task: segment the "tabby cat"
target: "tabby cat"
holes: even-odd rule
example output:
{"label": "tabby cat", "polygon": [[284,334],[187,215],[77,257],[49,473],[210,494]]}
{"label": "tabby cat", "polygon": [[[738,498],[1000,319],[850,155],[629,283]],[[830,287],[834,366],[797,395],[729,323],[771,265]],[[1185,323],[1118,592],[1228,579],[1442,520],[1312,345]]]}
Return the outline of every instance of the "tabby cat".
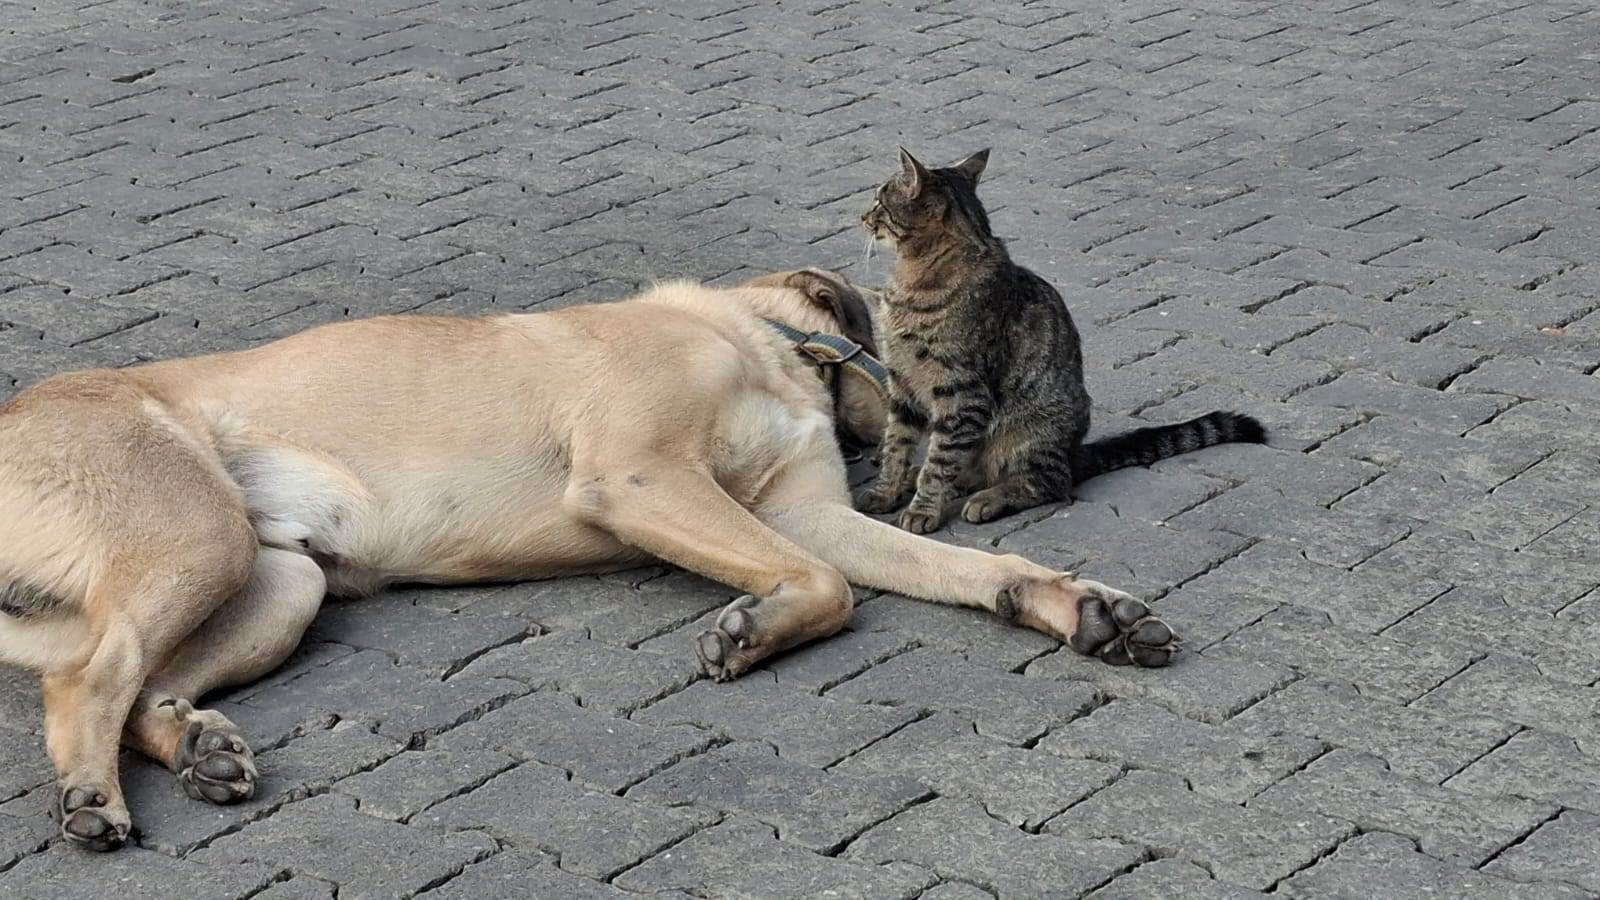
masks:
{"label": "tabby cat", "polygon": [[[880,343],[891,378],[891,415],[880,451],[881,467],[877,484],[859,498],[858,509],[877,514],[905,507],[899,525],[920,535],[940,527],[948,500],[971,491],[961,513],[967,522],[984,522],[1048,502],[1068,501],[1073,484],[1113,469],[1147,463],[1227,441],[1263,442],[1265,429],[1252,417],[1220,410],[1181,424],[1140,429],[1084,445],[1090,422],[1090,401],[1083,378],[1080,337],[1059,293],[1042,278],[1011,260],[1003,242],[994,235],[975,190],[989,157],[986,149],[949,168],[928,169],[901,149],[901,172],[880,186],[861,223],[876,238],[890,241],[898,257],[883,297],[884,330]],[[918,471],[912,457],[924,431],[930,436],[925,461]]]}

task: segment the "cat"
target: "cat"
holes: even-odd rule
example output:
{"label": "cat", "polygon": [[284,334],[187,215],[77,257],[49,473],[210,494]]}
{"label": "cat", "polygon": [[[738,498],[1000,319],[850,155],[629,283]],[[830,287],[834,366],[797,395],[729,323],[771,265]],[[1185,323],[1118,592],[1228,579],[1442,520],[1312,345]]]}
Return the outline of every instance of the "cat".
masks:
{"label": "cat", "polygon": [[[893,245],[898,257],[881,299],[882,346],[890,377],[891,413],[880,449],[878,482],[857,500],[858,510],[882,514],[904,507],[898,523],[908,531],[925,535],[941,526],[948,501],[970,492],[960,514],[967,522],[982,523],[1049,502],[1069,502],[1072,485],[1116,468],[1139,465],[1223,442],[1263,442],[1266,430],[1254,417],[1219,410],[1181,424],[1142,428],[1085,445],[1090,423],[1090,399],[1084,383],[1080,336],[1060,294],[1046,280],[1012,261],[1002,240],[995,236],[975,190],[989,160],[987,148],[948,168],[928,169],[901,148],[901,171],[880,186],[860,222],[870,234]],[[930,440],[921,470],[913,465],[913,454],[925,430]]]}

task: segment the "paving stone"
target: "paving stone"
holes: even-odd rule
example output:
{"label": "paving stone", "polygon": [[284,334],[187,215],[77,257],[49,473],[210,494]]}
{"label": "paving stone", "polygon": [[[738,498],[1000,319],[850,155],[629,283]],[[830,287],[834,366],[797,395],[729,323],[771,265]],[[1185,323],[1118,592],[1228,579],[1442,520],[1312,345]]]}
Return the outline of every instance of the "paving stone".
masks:
{"label": "paving stone", "polygon": [[1381,759],[1348,750],[1336,750],[1250,800],[1249,808],[1291,815],[1307,809],[1354,823],[1366,831],[1378,830],[1393,831],[1415,839],[1424,853],[1442,860],[1468,866],[1478,866],[1554,813],[1553,805],[1501,797],[1489,798],[1466,795],[1393,772]]}
{"label": "paving stone", "polygon": [[[357,896],[405,897],[494,852],[494,842],[480,833],[440,834],[411,828],[357,813],[352,800],[330,796],[313,798],[294,804],[269,818],[221,838],[187,858],[203,865],[210,876],[244,865],[263,866],[335,882]],[[381,857],[350,853],[350,847],[363,845],[389,848]]]}
{"label": "paving stone", "polygon": [[1600,808],[1600,768],[1591,757],[1581,752],[1576,741],[1570,738],[1534,730],[1526,730],[1519,733],[1445,782],[1446,787],[1471,793],[1490,796],[1511,796],[1540,799],[1565,807],[1594,812]]}
{"label": "paving stone", "polygon": [[1370,571],[1364,566],[1350,573],[1338,567],[1312,562],[1294,545],[1267,539],[1260,542],[1189,583],[1160,605],[1162,614],[1177,616],[1183,597],[1194,591],[1236,596],[1259,601],[1246,610],[1247,617],[1232,619],[1237,623],[1216,638],[1224,637],[1279,606],[1289,604],[1322,611],[1336,624],[1357,631],[1375,632],[1406,617],[1449,589],[1451,583],[1418,574],[1404,576],[1386,571]]}
{"label": "paving stone", "polygon": [[1361,696],[1354,687],[1306,678],[1262,700],[1239,715],[1232,723],[1242,731],[1269,736],[1286,732],[1318,739],[1336,746],[1359,750],[1383,759],[1394,773],[1437,784],[1505,741],[1516,730],[1516,726],[1487,717],[1481,711],[1447,714],[1423,708],[1408,708]]}
{"label": "paving stone", "polygon": [[1277,348],[1276,352],[1289,357],[1313,359],[1323,361],[1339,372],[1376,372],[1399,382],[1438,389],[1456,376],[1472,368],[1483,356],[1482,352],[1453,347],[1425,346],[1376,336],[1361,328],[1342,324],[1332,324],[1304,336],[1296,338]]}
{"label": "paving stone", "polygon": [[1389,630],[1378,636],[1334,626],[1325,613],[1285,605],[1207,650],[1210,655],[1238,654],[1277,661],[1298,670],[1354,684],[1363,695],[1403,706],[1475,662],[1477,655],[1473,650],[1449,646],[1436,646],[1426,636],[1412,642]]}
{"label": "paving stone", "polygon": [[1590,407],[1600,406],[1600,378],[1553,366],[1538,365],[1528,361],[1505,359],[1488,360],[1450,385],[1452,392],[1492,394],[1555,401],[1563,404]]}
{"label": "paving stone", "polygon": [[1204,868],[1176,859],[1158,859],[1143,864],[1087,896],[1091,900],[1140,900],[1152,897],[1182,897],[1197,900],[1251,900],[1268,896],[1257,891],[1213,879]]}
{"label": "paving stone", "polygon": [[481,681],[441,682],[412,669],[395,665],[385,654],[365,649],[332,662],[284,684],[254,693],[240,702],[249,706],[294,705],[329,711],[347,718],[367,719],[377,722],[380,733],[408,742],[415,736],[443,731],[508,698],[525,694],[529,689],[520,682],[503,679],[488,679]]}
{"label": "paving stone", "polygon": [[1292,545],[1312,561],[1345,568],[1353,567],[1406,537],[1413,527],[1402,518],[1385,511],[1369,514],[1295,503],[1269,486],[1246,483],[1174,518],[1170,524],[1179,529],[1204,529],[1261,538],[1270,537]]}
{"label": "paving stone", "polygon": [[1279,889],[1287,897],[1323,900],[1362,900],[1372,896],[1373,884],[1383,883],[1385,895],[1400,898],[1452,897],[1462,900],[1481,900],[1588,897],[1587,893],[1569,885],[1553,883],[1534,885],[1493,877],[1464,866],[1441,862],[1417,850],[1413,840],[1393,834],[1377,832],[1352,837],[1330,856],[1284,882]]}
{"label": "paving stone", "polygon": [[1374,333],[1408,341],[1436,331],[1461,314],[1447,307],[1421,307],[1361,298],[1330,285],[1313,285],[1293,292],[1260,308],[1258,314],[1314,317],[1354,325]]}
{"label": "paving stone", "polygon": [[835,765],[830,771],[881,776],[906,776],[916,779],[944,797],[963,797],[979,801],[988,813],[1027,830],[1036,830],[1044,821],[1108,783],[1118,775],[1118,766],[1081,759],[1060,759],[979,735],[972,724],[956,715],[939,714],[910,725]]}
{"label": "paving stone", "polygon": [[[0,865],[8,869],[20,860],[44,850],[50,843],[59,839],[61,831],[47,811],[55,793],[53,785],[0,805]],[[0,883],[4,883],[4,875],[0,873]]]}
{"label": "paving stone", "polygon": [[308,639],[333,641],[361,649],[370,649],[391,654],[401,665],[418,666],[442,674],[456,666],[458,661],[528,636],[529,626],[512,620],[445,615],[413,605],[410,598],[400,595],[325,604],[308,632]]}
{"label": "paving stone", "polygon": [[774,674],[780,686],[800,688],[819,694],[886,660],[912,649],[917,644],[913,639],[891,632],[847,630],[824,640],[788,652],[768,662],[763,662],[763,667]]}
{"label": "paving stone", "polygon": [[1009,827],[988,817],[979,806],[965,801],[939,799],[913,808],[869,830],[846,850],[846,857],[874,863],[908,862],[931,870],[942,878],[973,883],[993,891],[998,896],[1076,897],[1141,859],[1140,851],[1118,841],[1065,839],[1051,835],[1035,835]]}
{"label": "paving stone", "polygon": [[1545,455],[1540,450],[1515,443],[1487,441],[1472,436],[1460,437],[1453,432],[1402,421],[1389,416],[1379,416],[1325,442],[1316,455],[1335,454],[1360,460],[1388,469],[1404,464],[1417,465],[1436,472],[1450,473],[1454,480],[1463,480],[1488,490],[1529,468]]}
{"label": "paving stone", "polygon": [[1521,880],[1557,880],[1571,882],[1587,891],[1600,893],[1600,868],[1597,868],[1595,846],[1600,818],[1584,812],[1568,811],[1542,825],[1522,842],[1511,847],[1484,867],[1485,873]]}
{"label": "paving stone", "polygon": [[628,789],[626,799],[652,801],[666,806],[698,805],[748,815],[777,828],[779,839],[818,852],[835,851],[861,831],[929,795],[926,789],[910,778],[844,774],[779,759],[771,747],[741,741],[686,760]]}
{"label": "paving stone", "polygon": [[1169,458],[1156,464],[1154,470],[1177,472],[1195,471],[1236,484],[1243,482],[1270,487],[1289,500],[1323,507],[1378,477],[1382,470],[1361,462],[1293,452],[1266,445],[1228,445]]}
{"label": "paving stone", "polygon": [[664,849],[702,827],[716,823],[718,816],[703,810],[688,808],[667,809],[590,790],[568,781],[563,771],[536,763],[526,763],[463,795],[452,798],[413,817],[412,824],[431,830],[448,829],[464,836],[484,831],[520,849],[548,850],[560,855],[562,869],[595,878],[605,878]]}
{"label": "paving stone", "polygon": [[54,781],[55,774],[45,750],[45,745],[41,736],[0,727],[0,757],[15,763],[0,775],[0,802],[17,797],[32,789]]}
{"label": "paving stone", "polygon": [[1399,383],[1382,376],[1348,372],[1327,383],[1312,387],[1294,396],[1292,403],[1340,407],[1371,415],[1391,415],[1462,435],[1470,429],[1489,420],[1515,402],[1508,396],[1490,393],[1467,394],[1456,391],[1444,393],[1424,387]]}
{"label": "paving stone", "polygon": [[909,709],[851,703],[829,697],[818,697],[777,684],[769,673],[749,673],[737,681],[725,685],[702,681],[635,714],[632,721],[656,725],[696,725],[737,740],[762,740],[775,746],[780,757],[815,766],[828,766],[912,721],[918,715]]}
{"label": "paving stone", "polygon": [[1357,568],[1357,573],[1386,576],[1386,580],[1423,578],[1495,593],[1516,605],[1526,605],[1552,612],[1563,608],[1595,586],[1600,569],[1590,559],[1566,559],[1559,565],[1551,565],[1552,558],[1526,552],[1519,552],[1476,541],[1447,525],[1432,523],[1416,528],[1405,539],[1378,553]]}
{"label": "paving stone", "polygon": [[657,896],[672,890],[699,893],[709,889],[721,896],[792,898],[896,898],[930,897],[920,890],[932,882],[932,877],[904,865],[867,865],[851,860],[815,854],[776,838],[771,827],[740,817],[734,817],[713,828],[707,829],[619,876],[614,883],[625,890]]}
{"label": "paving stone", "polygon": [[887,661],[830,690],[826,697],[913,710],[939,708],[973,720],[980,734],[1018,744],[1033,740],[1054,724],[1080,715],[1095,704],[1098,694],[1092,686],[1026,678],[1012,673],[999,672],[941,651],[920,648]]}
{"label": "paving stone", "polygon": [[1417,701],[1416,707],[1441,712],[1488,716],[1576,738],[1585,751],[1591,753],[1600,747],[1600,687],[1556,681],[1542,676],[1532,663],[1511,657],[1491,655],[1465,670]]}
{"label": "paving stone", "polygon": [[516,764],[516,760],[506,753],[495,751],[410,750],[396,755],[372,770],[341,780],[335,787],[336,792],[356,798],[359,810],[368,815],[403,821],[435,803],[474,788]]}
{"label": "paving stone", "polygon": [[42,900],[73,900],[89,895],[110,893],[129,898],[168,898],[176,892],[201,896],[239,898],[254,895],[273,880],[277,870],[251,862],[240,861],[224,867],[201,864],[134,847],[125,848],[113,856],[91,855],[60,844],[48,851],[30,856],[0,875],[0,887],[7,895]]}
{"label": "paving stone", "polygon": [[1451,643],[1466,653],[1482,645],[1485,635],[1495,635],[1492,651],[1532,661],[1542,675],[1583,686],[1592,683],[1600,669],[1600,622],[1564,619],[1515,598],[1502,598],[1494,593],[1458,587],[1442,595],[1383,633],[1401,640]]}
{"label": "paving stone", "polygon": [[[419,896],[434,900],[473,900],[516,896],[569,898],[573,900],[616,900],[634,895],[596,880],[562,871],[554,858],[545,854],[508,849],[467,867],[458,875]],[[668,900],[683,900],[691,895],[673,891],[659,894]]]}
{"label": "paving stone", "polygon": [[286,881],[273,884],[264,891],[253,896],[267,900],[336,900],[335,887],[333,883],[308,877],[292,877]]}
{"label": "paving stone", "polygon": [[[849,628],[861,634],[890,634],[924,647],[948,651],[1001,670],[1011,670],[1061,645],[1051,637],[978,610],[936,604],[892,594],[886,594],[861,603],[856,610]],[[781,682],[784,670],[777,669]]]}
{"label": "paving stone", "polygon": [[1241,803],[1324,752],[1326,746],[1317,741],[1286,735],[1253,734],[1227,725],[1217,726],[1194,722],[1149,703],[1118,700],[1096,710],[1092,714],[1055,729],[1037,744],[1040,749],[1065,756],[1104,760],[1129,768],[1154,770],[1183,777],[1192,791],[1223,801]]}
{"label": "paving stone", "polygon": [[430,748],[448,751],[496,750],[523,760],[532,760],[564,768],[577,780],[608,791],[618,791],[714,743],[715,736],[702,729],[681,725],[642,724],[578,706],[564,695],[542,692],[518,699],[430,742]]}
{"label": "paving stone", "polygon": [[467,681],[496,677],[519,680],[536,689],[558,689],[577,698],[585,707],[622,715],[684,687],[701,675],[697,662],[689,655],[665,655],[622,649],[569,632],[529,640],[490,651],[473,662],[454,677]]}
{"label": "paving stone", "polygon": [[1311,861],[1354,830],[1324,816],[1300,810],[1273,814],[1207,798],[1189,791],[1181,778],[1136,770],[1046,824],[1046,832],[1076,838],[1110,838],[1160,848],[1162,853],[1197,863],[1225,881],[1263,890]]}
{"label": "paving stone", "polygon": [[1297,679],[1295,671],[1285,666],[1262,660],[1183,652],[1166,669],[1148,670],[1110,666],[1096,658],[1086,657],[1064,648],[1029,665],[1024,674],[1044,679],[1091,682],[1105,695],[1112,698],[1149,700],[1184,716],[1215,724],[1223,721]]}
{"label": "paving stone", "polygon": [[[1190,526],[1181,528],[1120,516],[1108,506],[1096,503],[1077,503],[1068,509],[1007,536],[996,546],[1001,552],[1015,552],[1057,569],[1082,570],[1085,574],[1137,595],[1162,591],[1205,570],[1239,552],[1250,543],[1249,539],[1190,520]],[[1130,572],[1126,578],[1112,576],[1118,566]],[[1184,516],[1177,516],[1173,523],[1185,522]],[[1218,501],[1210,500],[1202,508]]]}

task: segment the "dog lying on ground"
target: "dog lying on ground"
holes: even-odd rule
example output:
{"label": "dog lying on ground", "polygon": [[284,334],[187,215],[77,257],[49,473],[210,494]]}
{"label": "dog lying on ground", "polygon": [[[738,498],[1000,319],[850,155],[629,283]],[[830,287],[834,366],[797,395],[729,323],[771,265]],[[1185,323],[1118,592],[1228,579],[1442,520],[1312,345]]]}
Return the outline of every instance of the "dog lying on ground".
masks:
{"label": "dog lying on ground", "polygon": [[512,581],[615,570],[663,559],[744,591],[697,640],[697,655],[708,676],[729,680],[774,653],[837,632],[852,615],[851,583],[989,611],[1118,664],[1165,665],[1177,647],[1171,631],[1133,596],[1011,555],[996,555],[914,536],[853,511],[835,429],[875,443],[886,414],[871,383],[807,361],[788,334],[845,333],[870,346],[873,295],[829,272],[806,270],[763,276],[731,288],[667,282],[626,301],[490,318],[385,317],[328,325],[246,351],[50,377],[0,406],[0,660],[41,672],[47,750],[60,778],[56,813],[67,841],[102,851],[120,846],[131,827],[116,770],[120,741],[171,767],[190,796],[222,804],[252,796],[256,775],[249,747],[226,716],[193,705],[206,692],[252,680],[277,667],[298,643],[327,592],[366,595],[394,582]]}

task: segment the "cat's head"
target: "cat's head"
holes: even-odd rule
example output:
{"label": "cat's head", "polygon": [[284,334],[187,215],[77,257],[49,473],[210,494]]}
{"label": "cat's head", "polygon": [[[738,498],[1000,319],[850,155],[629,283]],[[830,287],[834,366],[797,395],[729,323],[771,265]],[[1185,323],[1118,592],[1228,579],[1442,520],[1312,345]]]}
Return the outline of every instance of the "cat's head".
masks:
{"label": "cat's head", "polygon": [[993,238],[987,216],[976,194],[977,184],[986,166],[990,150],[984,149],[947,168],[928,169],[901,147],[900,153],[901,171],[877,188],[873,201],[861,218],[862,226],[876,238],[889,241],[897,250],[911,246],[935,246],[943,236],[960,238],[980,247]]}

